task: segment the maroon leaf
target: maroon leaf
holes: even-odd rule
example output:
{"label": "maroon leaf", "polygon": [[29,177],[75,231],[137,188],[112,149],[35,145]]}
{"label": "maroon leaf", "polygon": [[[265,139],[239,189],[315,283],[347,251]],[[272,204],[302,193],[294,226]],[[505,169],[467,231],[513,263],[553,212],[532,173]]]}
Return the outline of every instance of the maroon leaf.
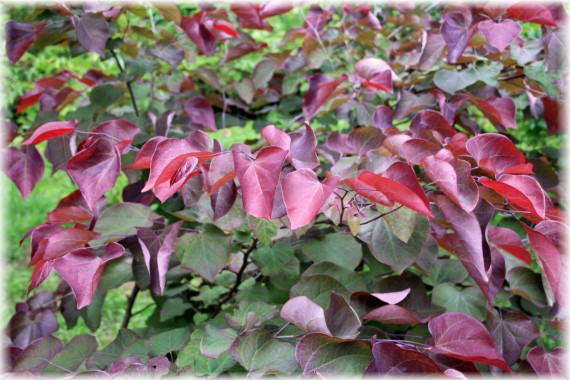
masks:
{"label": "maroon leaf", "polygon": [[52,310],[29,310],[25,311],[17,311],[11,318],[7,327],[7,332],[14,345],[22,349],[24,349],[37,339],[47,336],[57,331],[58,327],[57,318]]}
{"label": "maroon leaf", "polygon": [[11,63],[15,64],[32,45],[35,43],[37,30],[28,24],[11,21],[8,21],[5,26],[6,44],[6,53]]}
{"label": "maroon leaf", "polygon": [[256,158],[252,159],[239,152],[232,151],[236,174],[241,187],[244,209],[248,213],[258,218],[263,218],[271,220],[273,206],[276,189],[280,176],[283,163],[288,152],[276,146],[269,146],[261,149],[257,154]]}
{"label": "maroon leaf", "polygon": [[431,110],[427,110],[423,111],[420,111],[413,119],[410,125],[410,130],[414,133],[414,137],[431,139],[431,133],[428,134],[426,130],[428,130],[432,132],[440,142],[444,143],[444,138],[450,138],[454,136],[456,132],[443,116],[438,112]]}
{"label": "maroon leaf", "polygon": [[477,24],[479,29],[485,37],[490,45],[502,52],[518,37],[522,29],[522,27],[515,21],[508,19],[498,23],[493,20],[489,20],[483,21]]}
{"label": "maroon leaf", "polygon": [[385,132],[389,129],[394,127],[392,122],[394,114],[394,112],[389,106],[382,105],[375,107],[373,116],[374,122],[374,126]]}
{"label": "maroon leaf", "polygon": [[159,143],[167,139],[163,136],[158,136],[150,139],[142,146],[135,159],[133,163],[128,167],[123,170],[142,169],[146,169],[150,168],[151,164],[151,160],[154,153]]}
{"label": "maroon leaf", "polygon": [[317,332],[332,336],[332,334],[328,328],[325,320],[325,316],[323,308],[304,296],[298,296],[291,299],[285,303],[281,309],[280,316],[283,319],[291,323],[307,333]]}
{"label": "maroon leaf", "polygon": [[182,29],[185,33],[204,55],[209,56],[213,55],[215,51],[216,47],[216,41],[214,35],[202,24],[193,18],[182,16],[180,25]]}
{"label": "maroon leaf", "polygon": [[185,158],[171,178],[170,181],[164,181],[154,187],[155,196],[162,202],[164,202],[183,187],[185,183],[193,177],[201,173],[201,171],[199,170],[194,171],[199,161],[196,157],[191,156]]}
{"label": "maroon leaf", "polygon": [[547,131],[549,135],[553,135],[560,132],[560,120],[559,103],[553,99],[549,97],[542,97],[541,100],[543,104],[544,108],[544,112],[543,116],[547,124]]}
{"label": "maroon leaf", "polygon": [[219,19],[214,21],[213,26],[215,29],[221,31],[234,37],[239,37],[239,35],[233,24],[227,21]]}
{"label": "maroon leaf", "polygon": [[444,49],[446,45],[444,38],[441,34],[435,34],[423,32],[422,35],[422,48],[421,53],[418,64],[418,69],[422,71],[428,70],[436,64],[439,60]]}
{"label": "maroon leaf", "polygon": [[388,207],[393,207],[393,202],[385,195],[381,192],[375,188],[362,181],[357,178],[350,178],[342,180],[344,181],[342,182],[349,186],[358,194],[363,197],[376,203],[384,205]]}
{"label": "maroon leaf", "polygon": [[512,99],[508,98],[501,98],[491,97],[484,99],[477,98],[469,94],[469,98],[486,117],[496,126],[501,125],[507,128],[517,129],[516,120],[516,105]]}
{"label": "maroon leaf", "polygon": [[247,29],[257,29],[269,31],[274,30],[262,17],[260,13],[262,5],[253,4],[245,2],[239,2],[231,5],[231,10],[235,13],[238,18],[238,22],[242,28]]}
{"label": "maroon leaf", "polygon": [[495,174],[507,173],[516,174],[532,174],[532,164],[528,164],[525,157],[507,137],[499,134],[491,133],[486,133],[474,137],[468,140],[466,144],[466,148],[476,161],[481,168]]}
{"label": "maroon leaf", "polygon": [[235,172],[234,167],[233,156],[229,154],[223,154],[213,158],[210,164],[209,169],[206,174],[208,185],[208,191],[210,195],[216,192],[224,185],[235,178]]}
{"label": "maroon leaf", "polygon": [[372,320],[387,324],[408,324],[413,325],[427,322],[431,317],[422,318],[415,315],[404,307],[397,305],[386,305],[375,309],[361,317],[366,320]]}
{"label": "maroon leaf", "polygon": [[377,149],[381,146],[383,142],[385,137],[379,128],[371,127],[361,127],[351,131],[346,140],[347,145],[351,147],[353,151],[355,151],[361,156],[366,155],[369,151]]}
{"label": "maroon leaf", "polygon": [[436,154],[441,148],[434,143],[424,139],[411,139],[404,142],[400,147],[399,151],[399,155],[406,159],[410,163],[418,165],[427,157]]}
{"label": "maroon leaf", "polygon": [[102,137],[107,137],[111,138],[111,141],[116,144],[120,151],[123,151],[126,147],[130,145],[134,138],[140,131],[138,127],[132,123],[124,119],[117,119],[108,121],[94,128],[92,132],[102,134]]}
{"label": "maroon leaf", "polygon": [[542,25],[553,26],[557,26],[556,20],[554,18],[550,10],[545,5],[538,3],[534,3],[530,4],[526,2],[519,2],[507,8],[507,13],[512,17],[518,20],[523,21],[541,24]]}
{"label": "maroon leaf", "polygon": [[99,282],[105,265],[108,261],[119,257],[123,255],[125,250],[122,246],[116,243],[108,243],[104,255],[100,258],[94,254],[88,249],[80,249],[66,255],[58,259],[54,263],[54,268],[59,274],[70,286],[77,300],[77,308],[81,309],[91,303]]}
{"label": "maroon leaf", "polygon": [[121,169],[120,155],[116,147],[106,139],[97,139],[89,146],[72,157],[68,163],[67,167],[67,171],[79,188],[88,205],[90,210],[93,210],[98,200],[103,196],[105,192],[113,188]]}
{"label": "maroon leaf", "polygon": [[501,352],[507,364],[511,366],[520,359],[521,352],[527,345],[540,336],[540,333],[536,325],[527,317],[521,314],[510,313],[494,321],[491,327],[491,333],[495,343]]}
{"label": "maroon leaf", "polygon": [[339,79],[335,80],[332,79],[326,75],[318,73],[309,78],[309,89],[304,98],[304,102],[303,111],[306,119],[309,120],[318,113],[321,106],[326,102],[336,89],[347,77],[344,73]]}
{"label": "maroon leaf", "polygon": [[89,52],[94,52],[103,57],[105,54],[105,49],[109,33],[108,25],[106,19],[102,15],[93,13],[85,13],[79,18],[74,18],[77,39],[84,49]]}
{"label": "maroon leaf", "polygon": [[287,211],[287,214],[291,222],[291,230],[310,224],[319,212],[326,200],[330,197],[338,183],[341,181],[340,177],[335,175],[328,178],[321,184],[314,171],[307,169],[301,169],[288,174],[284,177],[282,182],[283,192],[283,197]]}
{"label": "maroon leaf", "polygon": [[35,266],[34,270],[32,274],[29,286],[28,285],[27,295],[29,295],[31,291],[40,285],[48,278],[51,273],[53,269],[53,261],[46,261],[40,260]]}
{"label": "maroon leaf", "polygon": [[393,342],[381,340],[373,345],[372,352],[375,359],[366,370],[366,374],[381,373],[385,373],[391,376],[399,376],[409,374],[426,373],[443,375],[442,371],[434,361],[430,357],[425,354],[420,352],[414,347],[403,344],[398,344]]}
{"label": "maroon leaf", "polygon": [[545,217],[545,195],[539,183],[532,177],[524,175],[518,175],[504,174],[500,176],[498,181],[494,181],[487,178],[480,178],[479,182],[484,185],[494,190],[511,202],[515,205],[543,220]]}
{"label": "maroon leaf", "polygon": [[[272,125],[268,125],[261,130],[261,135],[270,145],[277,146],[289,152],[287,159],[292,163],[291,152],[290,154],[291,146],[291,138],[288,134]],[[315,142],[316,144],[316,137]],[[314,131],[313,134],[314,137]]]}
{"label": "maroon leaf", "polygon": [[355,310],[350,305],[343,295],[338,294],[333,291],[331,294],[331,298],[329,306],[325,311],[324,315],[326,324],[333,336],[345,339],[355,339],[362,325],[359,317]]}
{"label": "maroon leaf", "polygon": [[23,199],[26,199],[36,185],[42,178],[44,171],[44,164],[42,156],[34,146],[24,146],[20,150],[14,147],[9,147],[3,151],[6,163],[5,170],[6,175],[12,180],[17,187]]}
{"label": "maroon leaf", "polygon": [[536,373],[540,375],[561,376],[566,373],[566,367],[564,363],[567,358],[567,353],[563,348],[559,347],[556,348],[550,352],[546,352],[541,346],[536,346],[528,352],[527,359]]}
{"label": "maroon leaf", "polygon": [[429,348],[431,352],[445,355],[459,359],[474,362],[478,362],[498,367],[507,372],[512,372],[495,345],[490,334],[482,324],[475,318],[466,314],[457,312],[449,312],[432,319],[428,324],[428,328],[434,339],[434,345]]}
{"label": "maroon leaf", "polygon": [[234,204],[237,198],[237,188],[234,181],[226,182],[224,185],[220,187],[218,191],[211,194],[211,206],[214,213],[214,220],[217,220],[225,215],[230,211]]}
{"label": "maroon leaf", "polygon": [[463,12],[452,12],[444,15],[444,21],[441,26],[441,34],[448,48],[448,63],[456,63],[463,53],[473,33],[471,26],[471,17],[467,17]]}
{"label": "maroon leaf", "polygon": [[360,78],[362,85],[372,89],[384,91],[389,93],[393,93],[393,89],[392,82],[399,79],[388,63],[381,59],[377,58],[364,58],[357,62],[355,66],[355,72]]}
{"label": "maroon leaf", "polygon": [[467,212],[471,212],[476,206],[479,199],[479,193],[477,185],[470,174],[471,166],[467,161],[456,159],[450,162],[440,159],[435,156],[428,156],[423,161],[425,172],[436,185],[456,204]]}
{"label": "maroon leaf", "polygon": [[33,266],[39,259],[48,260],[53,260],[85,246],[89,241],[95,238],[98,234],[95,232],[86,230],[79,228],[68,228],[56,232],[47,238],[40,241],[36,252],[30,263]]}
{"label": "maroon leaf", "polygon": [[170,258],[175,248],[175,243],[177,234],[183,222],[182,220],[170,225],[159,231],[154,230],[150,228],[137,228],[137,234],[138,238],[144,258],[145,263],[150,277],[150,287],[153,292],[158,295],[162,295],[166,282],[166,275],[168,270]]}
{"label": "maroon leaf", "polygon": [[509,228],[494,226],[487,228],[489,240],[500,248],[520,259],[530,266],[531,263],[531,257],[529,252],[525,248],[518,234]]}
{"label": "maroon leaf", "polygon": [[297,169],[313,169],[320,165],[316,152],[317,140],[314,132],[310,126],[309,123],[305,122],[305,132],[301,133],[300,131],[294,132],[290,134],[291,141],[290,154],[293,166]]}
{"label": "maroon leaf", "polygon": [[211,106],[206,99],[196,96],[189,99],[184,105],[184,109],[190,120],[194,124],[199,125],[209,130],[213,131],[217,130],[215,123],[214,112]]}
{"label": "maroon leaf", "polygon": [[43,141],[47,140],[52,139],[59,136],[65,135],[74,131],[76,127],[77,121],[65,121],[61,122],[49,122],[38,127],[33,133],[26,141],[22,142],[22,145],[34,145]]}

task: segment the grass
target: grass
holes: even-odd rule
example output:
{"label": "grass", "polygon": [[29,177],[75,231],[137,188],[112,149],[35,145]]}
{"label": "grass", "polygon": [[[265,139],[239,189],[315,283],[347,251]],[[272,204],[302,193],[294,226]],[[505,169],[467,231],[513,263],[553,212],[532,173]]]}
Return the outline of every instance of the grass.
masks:
{"label": "grass", "polygon": [[[15,185],[7,177],[2,176],[0,184],[4,190],[5,198],[4,252],[3,256],[6,270],[5,299],[2,317],[3,327],[6,325],[14,312],[16,303],[26,301],[26,295],[33,268],[27,266],[30,256],[28,239],[20,246],[19,241],[28,230],[47,220],[46,214],[56,207],[60,199],[77,189],[75,185],[66,173],[59,171],[51,175],[51,166],[46,161],[46,170],[42,179],[27,199],[23,200]],[[120,328],[127,303],[127,296],[131,293],[132,283],[127,283],[119,288],[109,291],[104,304],[101,326],[94,334],[97,338],[101,347],[105,346],[115,338]],[[75,335],[91,333],[81,317],[73,329],[67,329],[63,318],[58,311],[57,315],[60,328],[54,335],[64,342],[69,342]],[[29,295],[31,296],[43,290],[55,290],[62,279],[53,271],[49,278]],[[154,309],[150,307],[145,312],[135,316],[131,319],[130,328],[144,327],[146,318]],[[116,188],[107,195],[111,203],[120,201],[121,188],[126,184],[126,179],[123,175],[119,180]],[[139,310],[149,303],[153,302],[147,290],[139,293],[134,311]]]}

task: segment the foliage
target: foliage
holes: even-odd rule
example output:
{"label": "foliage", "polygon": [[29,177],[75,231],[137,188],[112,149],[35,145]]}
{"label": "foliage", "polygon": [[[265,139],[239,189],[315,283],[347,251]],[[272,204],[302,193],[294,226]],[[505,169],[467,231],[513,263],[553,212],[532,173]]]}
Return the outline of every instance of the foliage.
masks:
{"label": "foliage", "polygon": [[[37,79],[27,92],[10,97],[5,172],[26,199],[44,174],[44,159],[71,179],[78,189],[63,197],[45,220],[27,233],[34,270],[28,292],[34,295],[17,305],[8,327],[10,371],[35,374],[148,375],[187,374],[212,377],[227,373],[313,376],[428,373],[455,377],[468,373],[535,372],[542,375],[561,373],[564,352],[559,331],[563,313],[562,237],[566,230],[560,197],[557,154],[529,141],[529,125],[538,126],[554,143],[560,140],[559,116],[566,63],[562,36],[565,14],[560,5],[359,5],[294,7],[287,2],[240,3],[229,6],[158,4],[146,7],[133,4],[56,5],[14,10],[6,28],[6,52],[14,70],[53,45],[67,48],[71,56],[96,57],[98,67],[80,73],[66,70]],[[65,344],[52,334],[60,328],[55,314],[61,314],[71,330],[81,317],[93,332],[99,328],[107,292],[126,284],[133,286],[119,335],[103,349],[90,334],[79,334]],[[128,329],[139,292],[151,294],[155,306],[144,328]],[[62,280],[56,291],[35,291],[54,271]],[[118,190],[121,175],[128,179],[120,200],[109,196]],[[280,42],[275,41],[277,19],[282,19]]]}

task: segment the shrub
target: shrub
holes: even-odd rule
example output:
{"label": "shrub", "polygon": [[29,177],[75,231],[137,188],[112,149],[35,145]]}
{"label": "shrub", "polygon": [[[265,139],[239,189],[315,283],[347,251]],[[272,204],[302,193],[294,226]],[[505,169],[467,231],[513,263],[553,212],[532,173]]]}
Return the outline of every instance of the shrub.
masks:
{"label": "shrub", "polygon": [[[566,13],[560,4],[397,5],[349,5],[294,7],[285,1],[260,4],[239,3],[228,6],[158,4],[146,7],[133,4],[68,6],[64,4],[12,10],[6,29],[10,73],[23,72],[33,59],[54,46],[63,54],[100,59],[108,71],[85,67],[76,72],[66,70],[35,80],[32,88],[16,98],[8,111],[9,146],[4,149],[6,172],[26,199],[44,172],[44,159],[69,175],[79,189],[63,197],[44,222],[28,232],[33,271],[29,294],[55,271],[63,280],[56,291],[45,290],[18,304],[9,325],[9,371],[37,374],[192,374],[203,377],[237,372],[250,375],[342,375],[425,373],[459,376],[472,372],[560,374],[564,350],[560,346],[563,287],[562,237],[566,230],[559,194],[556,150],[561,146],[559,117],[565,60],[562,30]],[[93,331],[98,329],[107,290],[133,283],[122,329],[112,343],[100,350],[94,336],[82,333],[65,344],[53,335],[59,327],[55,314],[61,312],[69,329],[82,317]],[[128,329],[139,292],[150,292],[156,305],[144,328]],[[118,186],[119,175],[127,178],[121,201],[109,204],[105,194]]]}

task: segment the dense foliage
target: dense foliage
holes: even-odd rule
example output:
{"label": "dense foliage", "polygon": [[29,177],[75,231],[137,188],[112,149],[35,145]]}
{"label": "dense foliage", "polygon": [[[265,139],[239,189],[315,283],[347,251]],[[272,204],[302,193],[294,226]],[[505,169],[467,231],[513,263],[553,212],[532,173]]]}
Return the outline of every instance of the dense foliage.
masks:
{"label": "dense foliage", "polygon": [[[429,373],[457,377],[474,372],[560,374],[564,367],[560,328],[564,311],[562,239],[566,231],[557,173],[566,58],[562,35],[566,13],[560,4],[380,5],[293,6],[285,1],[261,4],[189,5],[162,3],[149,7],[124,4],[54,5],[12,9],[6,26],[8,70],[25,70],[27,63],[54,44],[68,48],[70,57],[89,55],[114,66],[107,72],[87,67],[81,72],[63,71],[36,80],[27,92],[9,98],[8,145],[4,150],[5,172],[26,199],[44,173],[44,159],[70,176],[79,189],[65,195],[43,223],[28,231],[32,274],[27,301],[19,303],[7,329],[10,371],[32,374],[191,374],[210,377],[232,372],[251,375],[342,375]],[[83,333],[65,344],[51,334],[59,329],[55,313],[61,313],[70,330],[81,317],[94,332],[99,328],[106,292],[129,282],[134,284],[121,330],[113,343],[101,349],[95,337]],[[144,329],[128,329],[139,292],[151,293],[156,306]],[[129,178],[120,202],[109,204],[105,194],[116,187],[119,176]],[[33,290],[56,273],[62,280],[57,290]],[[278,18],[290,23],[278,44],[271,37]]]}

